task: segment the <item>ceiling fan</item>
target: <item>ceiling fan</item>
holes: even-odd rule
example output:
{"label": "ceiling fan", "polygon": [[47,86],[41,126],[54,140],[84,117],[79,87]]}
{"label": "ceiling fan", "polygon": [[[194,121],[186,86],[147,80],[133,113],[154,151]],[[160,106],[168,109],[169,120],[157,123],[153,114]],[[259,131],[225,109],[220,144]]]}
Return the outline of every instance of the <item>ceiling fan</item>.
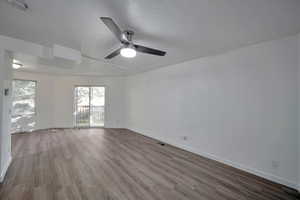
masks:
{"label": "ceiling fan", "polygon": [[120,54],[124,57],[131,58],[135,57],[137,52],[138,52],[159,56],[165,56],[166,52],[159,50],[139,45],[133,43],[132,39],[134,34],[133,30],[129,30],[121,31],[121,30],[117,24],[111,18],[107,17],[99,17],[108,28],[116,37],[121,43],[123,45],[105,57],[105,59],[111,59]]}

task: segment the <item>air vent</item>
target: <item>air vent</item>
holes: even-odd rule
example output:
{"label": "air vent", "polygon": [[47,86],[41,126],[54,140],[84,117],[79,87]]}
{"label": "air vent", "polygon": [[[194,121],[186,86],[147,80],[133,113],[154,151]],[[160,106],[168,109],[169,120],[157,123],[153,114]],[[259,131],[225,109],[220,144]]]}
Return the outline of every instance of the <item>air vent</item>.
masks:
{"label": "air vent", "polygon": [[165,146],[165,143],[161,142],[158,142],[159,145],[164,146]]}

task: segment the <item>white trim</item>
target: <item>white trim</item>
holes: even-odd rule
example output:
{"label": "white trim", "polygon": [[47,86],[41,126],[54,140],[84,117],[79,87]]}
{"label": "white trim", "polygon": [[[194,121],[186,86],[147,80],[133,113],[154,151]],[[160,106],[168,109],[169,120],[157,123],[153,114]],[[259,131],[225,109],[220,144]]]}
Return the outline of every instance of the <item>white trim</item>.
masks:
{"label": "white trim", "polygon": [[12,161],[12,157],[10,155],[9,158],[5,165],[4,166],[4,167],[1,173],[0,178],[0,183],[2,183],[3,182],[7,171]]}
{"label": "white trim", "polygon": [[277,183],[284,185],[297,190],[300,191],[300,184],[285,179],[281,177],[252,168],[243,165],[229,160],[224,159],[212,154],[206,152],[202,152],[197,149],[183,144],[179,144],[179,143],[166,138],[158,137],[153,136],[141,133],[143,131],[139,131],[132,129],[127,128],[139,134],[162,141],[171,145],[185,150],[196,154],[222,163],[249,173],[253,174],[271,181]]}

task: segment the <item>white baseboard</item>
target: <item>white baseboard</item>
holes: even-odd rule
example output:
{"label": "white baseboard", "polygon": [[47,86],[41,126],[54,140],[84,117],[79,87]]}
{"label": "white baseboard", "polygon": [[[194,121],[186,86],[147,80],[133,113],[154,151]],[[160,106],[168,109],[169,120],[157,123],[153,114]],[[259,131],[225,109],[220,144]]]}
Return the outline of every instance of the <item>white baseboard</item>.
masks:
{"label": "white baseboard", "polygon": [[12,158],[11,155],[5,164],[2,171],[1,172],[0,179],[0,183],[2,183],[3,182],[7,171],[12,161]]}
{"label": "white baseboard", "polygon": [[108,126],[100,127],[82,127],[66,126],[60,126],[62,127],[57,127],[43,128],[32,130],[33,131],[18,132],[10,133],[13,134],[28,133],[30,133],[40,131],[45,131],[53,129],[95,129],[99,128],[100,129],[104,128],[119,129],[126,129],[122,127],[109,127],[111,126],[107,127]]}
{"label": "white baseboard", "polygon": [[230,166],[239,169],[266,179],[276,183],[284,185],[297,190],[300,191],[300,184],[290,181],[278,176],[249,167],[243,165],[232,161],[221,158],[212,154],[206,152],[202,152],[197,149],[193,147],[182,144],[179,144],[178,142],[170,140],[170,139],[143,134],[145,132],[132,129],[128,129],[145,136],[153,138],[174,146],[196,154],[219,162]]}
{"label": "white baseboard", "polygon": [[181,148],[194,153],[213,160],[220,162],[233,167],[247,172],[253,174],[271,181],[277,183],[287,186],[294,189],[298,189],[298,187],[297,183],[293,182],[290,181],[275,175],[268,173],[252,168],[248,167],[243,165],[229,160],[223,159],[212,154],[211,154],[204,152],[200,152],[195,149],[192,148],[185,145],[179,144],[178,145],[174,144],[174,146],[177,146]]}

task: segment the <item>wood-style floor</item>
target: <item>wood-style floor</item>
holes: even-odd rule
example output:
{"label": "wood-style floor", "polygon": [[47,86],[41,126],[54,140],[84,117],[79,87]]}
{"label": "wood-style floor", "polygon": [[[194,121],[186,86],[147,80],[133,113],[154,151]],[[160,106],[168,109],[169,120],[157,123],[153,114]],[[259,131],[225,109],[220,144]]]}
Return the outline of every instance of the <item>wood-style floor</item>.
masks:
{"label": "wood-style floor", "polygon": [[239,200],[295,199],[282,191],[281,186],[241,171],[168,145],[162,146],[154,140],[124,129],[84,129],[78,130],[66,129],[54,131],[38,131],[33,133],[13,135],[13,160],[5,180],[0,189],[0,200],[7,200],[141,200],[210,200],[214,199]]}

